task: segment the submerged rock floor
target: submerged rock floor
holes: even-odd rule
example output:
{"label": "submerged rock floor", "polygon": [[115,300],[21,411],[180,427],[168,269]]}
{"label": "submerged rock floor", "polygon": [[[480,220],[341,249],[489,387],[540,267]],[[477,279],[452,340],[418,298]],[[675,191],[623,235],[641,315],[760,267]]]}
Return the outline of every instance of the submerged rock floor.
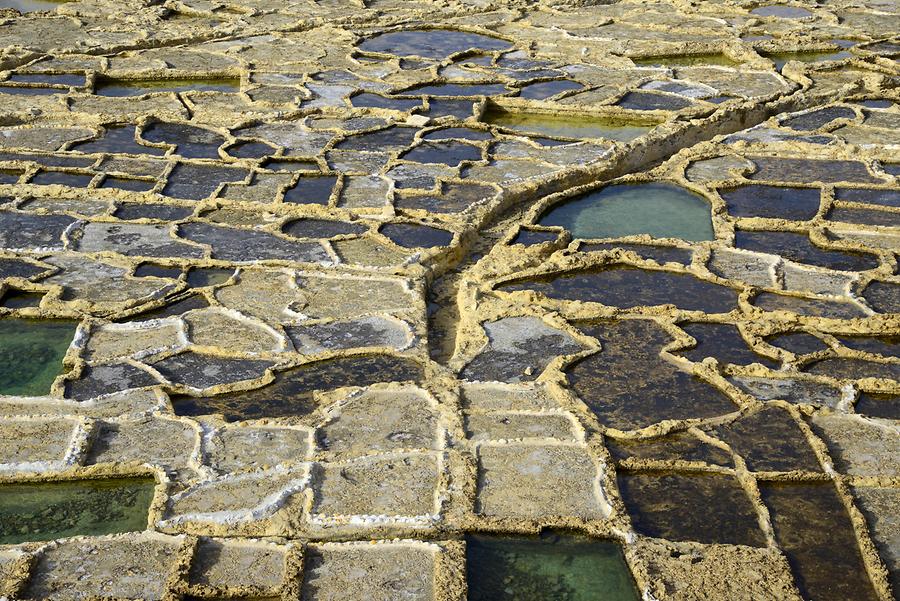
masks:
{"label": "submerged rock floor", "polygon": [[619,2],[259,0],[0,0],[0,599],[240,599],[413,601],[646,599],[653,600],[890,600],[900,591],[900,8],[896,1],[623,0]]}

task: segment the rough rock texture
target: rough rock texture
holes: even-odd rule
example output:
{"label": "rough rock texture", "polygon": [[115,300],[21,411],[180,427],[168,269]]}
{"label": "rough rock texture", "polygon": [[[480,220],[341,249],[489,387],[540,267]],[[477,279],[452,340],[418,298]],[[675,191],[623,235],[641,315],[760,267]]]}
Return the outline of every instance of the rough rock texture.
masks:
{"label": "rough rock texture", "polygon": [[[466,534],[533,535],[552,547],[557,528],[609,542],[633,599],[818,599],[890,599],[897,596],[898,432],[900,428],[900,158],[900,8],[890,0],[779,3],[660,0],[271,2],[20,0],[0,12],[0,488],[0,562],[0,598],[120,599],[245,598],[462,601],[466,596]],[[108,490],[127,477],[152,478],[136,532],[96,531],[85,525],[132,499],[122,492],[51,505],[87,509],[44,517],[51,481]],[[507,561],[495,574],[565,599],[577,556],[559,574],[545,561],[540,574]],[[608,187],[646,185],[629,203],[595,202]],[[702,219],[659,191],[660,183],[693,199]],[[63,520],[77,535],[57,539],[48,529]],[[557,210],[569,215],[562,225],[547,224]]]}

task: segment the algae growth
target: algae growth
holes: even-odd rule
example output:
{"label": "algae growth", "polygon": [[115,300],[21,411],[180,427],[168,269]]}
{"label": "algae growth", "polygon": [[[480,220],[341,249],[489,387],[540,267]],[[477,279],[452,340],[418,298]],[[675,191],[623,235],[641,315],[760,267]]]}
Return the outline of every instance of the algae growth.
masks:
{"label": "algae growth", "polygon": [[36,396],[49,394],[54,380],[63,370],[63,360],[75,333],[76,323],[63,320],[42,320],[11,318],[2,318],[0,322],[0,352],[3,356],[0,377],[0,393],[7,395]]}
{"label": "algae growth", "polygon": [[150,479],[111,479],[25,484],[0,484],[0,544],[10,544],[31,541],[50,540],[74,536],[100,535],[144,530],[147,525],[147,516],[154,492],[154,481]]}

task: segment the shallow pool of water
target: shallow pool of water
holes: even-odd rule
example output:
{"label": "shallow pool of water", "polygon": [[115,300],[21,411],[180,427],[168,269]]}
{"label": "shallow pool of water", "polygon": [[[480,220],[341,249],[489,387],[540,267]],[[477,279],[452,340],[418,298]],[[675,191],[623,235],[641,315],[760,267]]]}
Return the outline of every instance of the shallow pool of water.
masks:
{"label": "shallow pool of water", "polygon": [[806,9],[801,7],[797,7],[786,5],[769,5],[755,8],[750,11],[751,14],[762,17],[772,17],[790,19],[798,19],[813,16],[813,13]]}
{"label": "shallow pool of water", "polygon": [[556,80],[539,82],[528,84],[520,88],[519,97],[535,100],[545,100],[562,93],[582,89],[583,87],[580,83],[573,81],[564,79],[562,80]]}
{"label": "shallow pool of water", "polygon": [[617,466],[629,460],[648,459],[658,461],[675,461],[694,462],[725,467],[733,467],[732,455],[722,449],[702,441],[692,434],[685,432],[676,433],[649,439],[617,439],[610,437],[605,438],[605,444]]}
{"label": "shallow pool of water", "polygon": [[389,223],[381,227],[380,232],[395,243],[405,248],[429,248],[447,246],[452,242],[453,234],[449,231],[421,224],[407,223]]}
{"label": "shallow pool of water", "polygon": [[831,319],[850,319],[867,317],[867,313],[857,304],[849,300],[839,297],[834,298],[804,297],[768,292],[761,292],[750,303],[766,311],[786,311],[809,317],[821,317]]}
{"label": "shallow pool of water", "polygon": [[728,66],[736,66],[740,63],[723,54],[714,54],[695,54],[660,56],[655,56],[636,58],[631,59],[636,65],[669,67],[680,66],[703,66],[707,65]]}
{"label": "shallow pool of water", "polygon": [[130,478],[126,479],[91,480],[45,483],[11,484],[0,485],[0,544],[14,544],[31,541],[42,541],[78,535],[100,535],[145,530],[147,526],[149,508],[153,498],[155,483],[152,478]]}
{"label": "shallow pool of water", "polygon": [[186,280],[189,287],[194,288],[213,286],[223,284],[229,280],[234,274],[234,269],[217,268],[191,267],[187,274]]}
{"label": "shallow pool of water", "polygon": [[295,204],[311,204],[328,205],[334,188],[337,183],[337,177],[332,175],[324,175],[320,176],[300,177],[295,185],[284,193],[284,202]]}
{"label": "shallow pool of water", "polygon": [[760,490],[763,501],[769,509],[776,539],[787,557],[804,598],[812,598],[818,601],[834,601],[852,599],[862,601],[878,598],[867,575],[851,521],[835,488],[829,483],[794,483],[760,482]]}
{"label": "shallow pool of water", "polygon": [[0,3],[0,8],[10,8],[15,9],[24,14],[25,13],[41,11],[54,11],[59,5],[64,3],[69,0],[2,0]]}
{"label": "shallow pool of water", "polygon": [[415,96],[460,97],[495,96],[505,94],[511,92],[503,84],[497,83],[471,84],[467,83],[444,83],[428,84],[411,88],[397,95],[405,97]]}
{"label": "shallow pool of water", "polygon": [[675,351],[673,353],[684,357],[693,362],[699,363],[708,357],[716,358],[720,365],[732,364],[737,365],[748,365],[754,363],[758,363],[773,369],[778,368],[778,362],[758,354],[750,347],[735,324],[726,324],[702,322],[680,323],[680,328],[697,341],[696,346],[688,349]]}
{"label": "shallow pool of water", "polygon": [[693,541],[710,544],[732,544],[765,547],[765,539],[759,527],[756,511],[737,479],[731,476],[701,473],[621,472],[617,476],[619,488],[635,529],[639,534],[676,541]]}
{"label": "shallow pool of water", "polygon": [[29,180],[29,183],[35,185],[56,185],[79,188],[86,188],[94,178],[94,174],[86,174],[63,171],[41,170]]}
{"label": "shallow pool of water", "polygon": [[756,156],[749,157],[756,166],[756,171],[747,177],[752,180],[757,180],[806,184],[817,182],[832,183],[844,182],[880,184],[884,181],[872,175],[864,162],[856,160],[837,160],[800,158],[769,156]]}
{"label": "shallow pool of water", "polygon": [[137,143],[135,127],[131,125],[114,125],[106,127],[102,135],[96,139],[74,144],[71,149],[79,152],[90,153],[115,153],[161,155],[165,154],[165,149]]}
{"label": "shallow pool of water", "polygon": [[63,371],[63,359],[74,336],[77,325],[75,321],[57,320],[39,320],[12,318],[0,319],[0,394],[8,395],[37,396],[49,394],[53,380]]}
{"label": "shallow pool of water", "polygon": [[413,56],[440,60],[456,53],[471,49],[477,49],[485,51],[495,51],[508,49],[513,45],[505,40],[481,34],[449,29],[422,29],[390,32],[370,37],[359,45],[361,51],[391,54],[398,56]]}
{"label": "shallow pool of water", "polygon": [[884,394],[865,392],[861,392],[855,406],[856,413],[871,417],[875,417],[894,420],[900,420],[900,395],[892,394]]}
{"label": "shallow pool of water", "polygon": [[725,203],[729,214],[734,217],[753,217],[786,219],[802,221],[812,219],[818,212],[820,204],[820,190],[816,188],[796,188],[755,184],[750,184],[732,188],[718,190]]}
{"label": "shallow pool of water", "polygon": [[779,73],[788,61],[797,61],[805,63],[813,63],[851,58],[853,55],[844,49],[839,51],[831,51],[793,52],[764,54],[765,57],[773,61]]}
{"label": "shallow pool of water", "polygon": [[553,533],[545,533],[540,536],[528,537],[510,537],[474,535],[467,537],[467,559],[468,601],[591,601],[601,599],[605,601],[637,601],[638,597],[635,586],[619,545],[615,542]]}
{"label": "shallow pool of water", "polygon": [[799,427],[790,414],[782,407],[769,406],[761,411],[742,417],[730,424],[717,427],[713,433],[718,438],[724,441],[738,454],[742,456],[751,471],[786,472],[796,470],[819,472],[821,468],[813,451]]}
{"label": "shallow pool of water", "polygon": [[495,110],[488,110],[482,120],[487,123],[515,132],[573,139],[590,139],[601,138],[625,142],[633,140],[654,128],[656,124],[635,122],[608,118],[593,117],[585,115],[561,115]]}
{"label": "shallow pool of water", "polygon": [[531,278],[508,282],[497,286],[498,290],[515,291],[534,290],[552,299],[591,302],[622,308],[662,306],[670,304],[685,310],[712,313],[726,313],[736,308],[738,293],[734,289],[697,278],[689,274],[659,270],[639,269],[623,265],[614,265],[607,269],[581,270],[559,273],[540,278]]}
{"label": "shallow pool of water", "polygon": [[240,91],[240,81],[236,79],[219,79],[134,79],[130,80],[120,79],[101,79],[95,85],[95,93],[100,96],[123,97],[165,92],[187,92],[214,91],[235,93]]}
{"label": "shallow pool of water", "polygon": [[814,244],[806,234],[802,233],[774,231],[752,231],[736,230],[734,247],[755,252],[777,254],[784,258],[794,262],[812,265],[829,269],[851,271],[861,271],[878,268],[879,262],[876,255],[859,253],[841,250],[820,248]]}
{"label": "shallow pool of water", "polygon": [[180,123],[160,122],[154,122],[145,127],[141,133],[142,139],[155,144],[166,144],[175,146],[175,152],[186,158],[195,158],[219,160],[220,156],[217,149],[225,143],[225,138],[217,133],[205,128]]}
{"label": "shallow pool of water", "polygon": [[45,293],[41,292],[33,292],[14,289],[10,288],[5,292],[0,300],[0,306],[10,309],[18,309],[35,308],[39,307],[41,301]]}
{"label": "shallow pool of water", "polygon": [[667,419],[708,418],[733,412],[737,408],[723,392],[708,382],[690,373],[659,355],[663,348],[672,342],[672,336],[653,320],[635,319],[582,324],[581,328],[584,333],[598,340],[602,346],[601,351],[585,358],[566,368],[565,373],[568,385],[574,393],[596,416],[603,425],[623,430],[643,428]]}
{"label": "shallow pool of water", "polygon": [[668,237],[694,241],[711,240],[715,238],[712,225],[710,204],[700,196],[674,185],[662,183],[613,185],[552,207],[539,220],[540,225],[565,227],[575,238],[603,238],[647,234],[657,238]]}
{"label": "shallow pool of water", "polygon": [[381,382],[408,381],[419,381],[423,378],[421,365],[410,359],[388,355],[357,355],[324,360],[306,364],[281,372],[276,372],[274,381],[264,387],[247,391],[232,392],[210,397],[171,396],[176,415],[201,415],[219,413],[228,421],[266,417],[303,416],[315,409],[313,391],[325,391],[347,386],[367,386]]}

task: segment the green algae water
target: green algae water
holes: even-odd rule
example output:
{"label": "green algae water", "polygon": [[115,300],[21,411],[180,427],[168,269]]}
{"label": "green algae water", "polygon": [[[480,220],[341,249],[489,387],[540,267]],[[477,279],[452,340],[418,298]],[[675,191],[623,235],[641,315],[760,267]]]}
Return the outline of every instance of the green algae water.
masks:
{"label": "green algae water", "polygon": [[664,55],[636,58],[631,58],[635,65],[646,66],[674,67],[679,66],[703,66],[712,65],[733,67],[742,64],[723,54],[690,54],[688,55]]}
{"label": "green algae water", "polygon": [[469,536],[467,540],[467,559],[468,601],[638,601],[639,597],[619,545],[613,542],[551,533],[545,533],[538,537]]}
{"label": "green algae water", "polygon": [[646,234],[658,238],[672,237],[692,241],[714,240],[711,216],[711,206],[702,197],[677,186],[660,183],[636,184],[612,185],[551,208],[539,220],[540,225],[565,227],[576,238],[604,238]]}
{"label": "green algae water", "polygon": [[63,320],[41,320],[10,318],[0,319],[0,395],[40,396],[49,394],[54,379],[62,372],[64,356],[74,337],[78,322]]}
{"label": "green algae water", "polygon": [[58,538],[82,535],[100,535],[144,530],[147,526],[149,509],[154,493],[155,481],[151,478],[131,478],[127,479],[89,480],[0,485],[0,544],[16,544],[24,542],[53,540]]}
{"label": "green algae water", "polygon": [[616,119],[592,117],[584,115],[558,115],[497,110],[488,110],[482,120],[487,123],[513,131],[554,137],[576,139],[593,139],[600,138],[617,141],[628,142],[646,133],[655,127],[656,123],[642,123]]}

